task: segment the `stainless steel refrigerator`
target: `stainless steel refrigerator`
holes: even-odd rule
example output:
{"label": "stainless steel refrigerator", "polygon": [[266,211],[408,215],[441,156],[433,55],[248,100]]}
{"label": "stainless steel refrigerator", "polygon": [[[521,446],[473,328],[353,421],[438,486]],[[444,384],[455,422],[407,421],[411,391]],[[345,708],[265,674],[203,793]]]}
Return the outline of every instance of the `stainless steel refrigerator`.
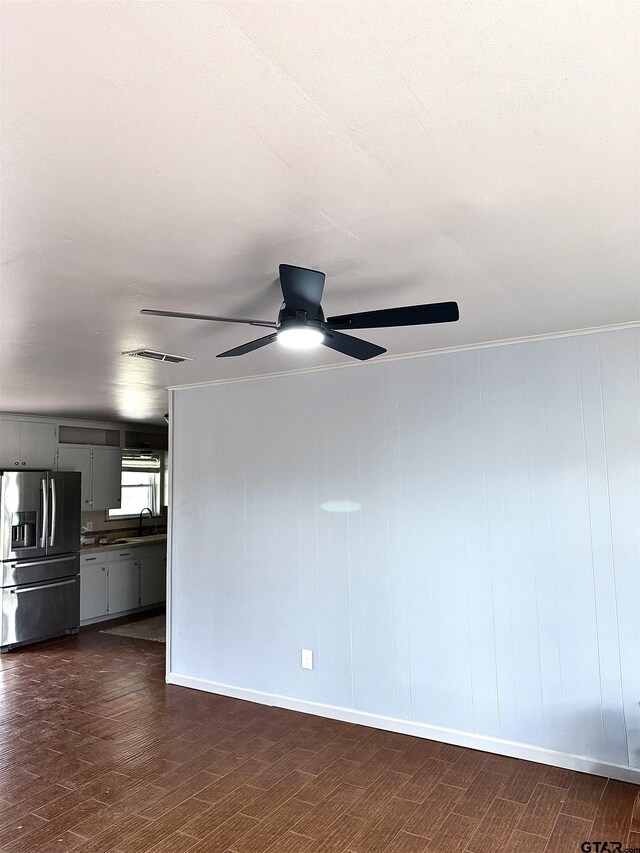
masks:
{"label": "stainless steel refrigerator", "polygon": [[1,471],[0,476],[0,554],[2,609],[0,652],[6,652],[12,647],[78,631],[79,623],[80,595],[79,558],[81,518],[81,474],[76,472],[25,471],[21,472]]}

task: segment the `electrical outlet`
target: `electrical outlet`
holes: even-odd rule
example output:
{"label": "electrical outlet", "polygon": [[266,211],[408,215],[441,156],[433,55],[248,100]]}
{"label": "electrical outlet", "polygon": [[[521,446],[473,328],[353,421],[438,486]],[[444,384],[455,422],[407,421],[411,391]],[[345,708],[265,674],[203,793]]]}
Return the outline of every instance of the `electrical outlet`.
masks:
{"label": "electrical outlet", "polygon": [[92,532],[93,530],[93,522],[90,521],[85,523],[85,528],[87,532]]}
{"label": "electrical outlet", "polygon": [[313,654],[312,650],[306,649],[301,649],[301,665],[303,669],[311,670],[313,667]]}

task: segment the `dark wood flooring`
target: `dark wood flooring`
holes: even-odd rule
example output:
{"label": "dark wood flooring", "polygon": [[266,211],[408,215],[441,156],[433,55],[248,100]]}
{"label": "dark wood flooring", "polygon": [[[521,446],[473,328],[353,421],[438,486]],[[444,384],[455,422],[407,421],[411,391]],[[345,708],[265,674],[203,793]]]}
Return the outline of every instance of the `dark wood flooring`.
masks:
{"label": "dark wood flooring", "polygon": [[88,628],[77,636],[27,648],[0,657],[0,850],[4,853],[107,853],[213,853],[217,851],[287,853],[421,853],[425,851],[489,853],[576,853],[585,839],[620,841],[623,847],[640,847],[640,813],[637,786],[470,750],[164,685],[164,645],[110,635]]}

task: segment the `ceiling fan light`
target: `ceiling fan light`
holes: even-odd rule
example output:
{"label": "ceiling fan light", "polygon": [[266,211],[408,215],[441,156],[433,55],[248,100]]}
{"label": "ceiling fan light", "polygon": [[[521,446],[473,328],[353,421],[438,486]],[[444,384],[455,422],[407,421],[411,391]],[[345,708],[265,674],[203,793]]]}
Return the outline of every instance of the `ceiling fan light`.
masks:
{"label": "ceiling fan light", "polygon": [[301,326],[280,329],[277,334],[277,338],[279,343],[288,348],[301,350],[312,349],[321,344],[324,338],[324,334],[319,329]]}

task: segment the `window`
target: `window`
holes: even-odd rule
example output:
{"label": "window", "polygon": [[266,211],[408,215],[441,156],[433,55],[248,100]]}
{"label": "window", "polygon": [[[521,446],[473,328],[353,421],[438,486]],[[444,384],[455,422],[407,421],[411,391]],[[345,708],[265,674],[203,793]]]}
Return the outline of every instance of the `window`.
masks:
{"label": "window", "polygon": [[125,452],[123,456],[121,480],[121,507],[107,510],[107,519],[112,519],[136,516],[146,507],[150,508],[155,516],[161,513],[161,460],[159,454],[129,453]]}

